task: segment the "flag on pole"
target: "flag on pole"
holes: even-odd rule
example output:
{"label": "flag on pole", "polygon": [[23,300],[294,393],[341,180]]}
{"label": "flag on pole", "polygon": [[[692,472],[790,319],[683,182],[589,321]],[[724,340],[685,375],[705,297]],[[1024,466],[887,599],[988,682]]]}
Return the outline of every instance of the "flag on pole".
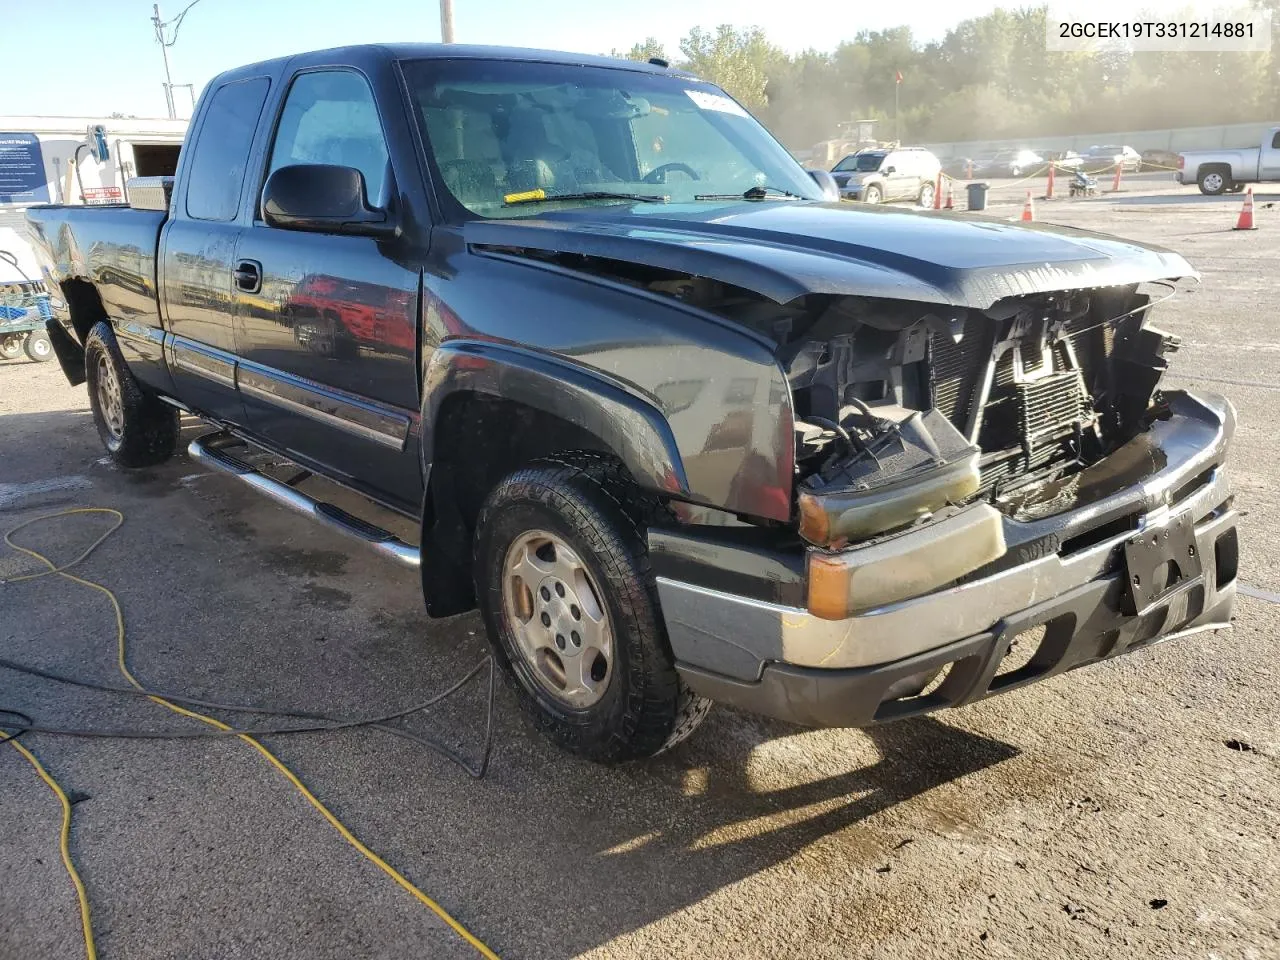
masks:
{"label": "flag on pole", "polygon": [[896,73],[896,83],[900,85],[903,80],[903,75],[899,69]]}

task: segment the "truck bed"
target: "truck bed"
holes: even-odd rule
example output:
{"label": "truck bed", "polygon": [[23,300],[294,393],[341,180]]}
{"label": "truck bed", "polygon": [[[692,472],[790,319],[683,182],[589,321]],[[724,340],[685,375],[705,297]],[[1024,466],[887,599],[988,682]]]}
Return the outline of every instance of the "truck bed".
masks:
{"label": "truck bed", "polygon": [[[45,265],[52,285],[61,285],[63,296],[75,295],[65,287],[68,281],[87,281],[95,286],[107,315],[124,320],[144,317],[153,325],[158,312],[156,258],[160,232],[167,216],[165,212],[136,209],[126,205],[96,206],[43,205],[28,208],[26,217],[34,246],[47,249],[52,265]],[[81,341],[86,331],[68,330]]]}

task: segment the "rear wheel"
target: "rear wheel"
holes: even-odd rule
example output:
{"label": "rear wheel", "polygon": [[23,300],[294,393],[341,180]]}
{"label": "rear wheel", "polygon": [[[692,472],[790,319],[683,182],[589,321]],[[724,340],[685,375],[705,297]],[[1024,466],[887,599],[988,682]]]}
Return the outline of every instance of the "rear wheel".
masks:
{"label": "rear wheel", "polygon": [[27,336],[24,346],[27,357],[36,362],[46,362],[54,358],[52,346],[47,333],[40,331],[35,331]]}
{"label": "rear wheel", "polygon": [[615,466],[600,457],[539,461],[510,475],[491,492],[480,513],[475,540],[475,588],[490,640],[532,722],[563,748],[596,761],[615,762],[656,755],[686,738],[708,713],[710,702],[691,693],[676,673],[663,624],[645,540],[633,515],[632,491]]}
{"label": "rear wheel", "polygon": [[22,355],[23,349],[23,337],[20,335],[10,335],[6,336],[0,336],[0,359],[14,359]]}
{"label": "rear wheel", "polygon": [[874,204],[880,203],[882,199],[882,195],[881,188],[876,185],[871,185],[864,188],[862,192],[862,200],[867,203]]}
{"label": "rear wheel", "polygon": [[86,375],[92,412],[99,434],[113,461],[121,466],[131,468],[155,465],[168,459],[176,447],[179,431],[179,411],[144,390],[131,374],[121,355],[110,325],[100,321],[94,326],[85,342]]}
{"label": "rear wheel", "polygon": [[1218,170],[1210,170],[1201,173],[1199,180],[1199,190],[1206,195],[1219,195],[1226,190],[1229,182],[1226,176]]}

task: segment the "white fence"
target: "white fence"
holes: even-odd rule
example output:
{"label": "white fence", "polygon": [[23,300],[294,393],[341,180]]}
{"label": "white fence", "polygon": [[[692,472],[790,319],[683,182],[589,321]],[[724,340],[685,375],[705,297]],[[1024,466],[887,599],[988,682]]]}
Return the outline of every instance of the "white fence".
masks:
{"label": "white fence", "polygon": [[1093,145],[1104,144],[1128,145],[1139,151],[1164,150],[1175,152],[1203,149],[1257,147],[1271,127],[1280,126],[1279,120],[1270,123],[1256,123],[1190,128],[1083,134],[1010,140],[991,140],[924,144],[941,158],[974,156],[1004,149],[1029,148],[1038,151],[1084,151]]}

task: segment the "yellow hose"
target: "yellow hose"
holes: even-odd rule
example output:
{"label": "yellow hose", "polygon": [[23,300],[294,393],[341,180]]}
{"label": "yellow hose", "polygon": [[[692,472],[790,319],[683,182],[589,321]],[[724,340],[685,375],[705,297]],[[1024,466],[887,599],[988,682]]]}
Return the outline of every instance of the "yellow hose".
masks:
{"label": "yellow hose", "polygon": [[[8,530],[3,539],[8,546],[42,563],[47,569],[37,573],[7,579],[7,583],[22,582],[56,574],[66,579],[104,594],[111,604],[115,615],[117,639],[117,667],[126,680],[139,691],[145,689],[129,670],[126,657],[126,633],[122,609],[116,595],[105,586],[67,572],[69,568],[82,561],[123,524],[124,515],[115,509],[90,507],[69,509],[32,518]],[[250,745],[288,780],[291,784],[351,846],[430,910],[487,960],[498,960],[497,954],[451,915],[444,907],[426,894],[357,838],[302,782],[294,772],[256,738],[240,733],[237,737]],[[113,525],[76,558],[60,567],[35,550],[17,545],[11,539],[13,534],[38,522],[76,514],[99,514],[114,517]],[[68,849],[71,807],[64,793],[29,751],[15,740],[10,738],[10,743],[26,757],[41,777],[59,797],[63,805],[62,848],[63,860],[79,897],[88,960],[97,960],[89,917],[89,907],[82,883],[71,861]],[[195,719],[224,731],[232,728],[215,719],[185,708],[157,696],[149,696],[150,700],[178,714]]]}

